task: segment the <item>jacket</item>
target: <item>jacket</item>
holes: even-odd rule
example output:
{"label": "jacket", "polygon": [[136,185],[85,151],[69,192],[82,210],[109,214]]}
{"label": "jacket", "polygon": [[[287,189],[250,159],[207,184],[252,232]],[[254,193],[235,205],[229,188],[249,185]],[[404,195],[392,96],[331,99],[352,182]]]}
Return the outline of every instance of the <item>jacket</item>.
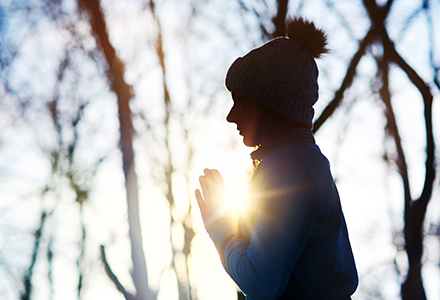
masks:
{"label": "jacket", "polygon": [[310,130],[303,128],[296,128],[286,137],[258,150],[251,155],[260,161],[250,182],[251,205],[249,210],[241,216],[237,225],[228,215],[218,215],[208,219],[205,226],[219,253],[224,268],[245,294],[248,300],[293,299],[349,299],[358,286],[358,277],[339,196],[331,173],[329,164],[317,145]]}

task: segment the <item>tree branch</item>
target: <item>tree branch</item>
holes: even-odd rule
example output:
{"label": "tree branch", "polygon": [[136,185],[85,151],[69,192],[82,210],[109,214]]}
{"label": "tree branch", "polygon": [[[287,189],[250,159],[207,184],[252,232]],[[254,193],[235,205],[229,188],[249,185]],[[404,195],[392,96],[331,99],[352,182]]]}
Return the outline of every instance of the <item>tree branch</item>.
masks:
{"label": "tree branch", "polygon": [[313,132],[316,133],[326,120],[333,114],[336,109],[340,104],[342,100],[344,92],[350,87],[356,74],[356,69],[359,62],[361,58],[365,53],[366,48],[372,41],[374,33],[373,29],[371,29],[360,43],[358,50],[352,58],[348,68],[344,79],[339,90],[335,92],[335,96],[326,107],[321,114],[314,123],[313,128]]}
{"label": "tree branch", "polygon": [[423,190],[418,200],[424,202],[423,206],[426,208],[432,193],[433,183],[435,179],[435,146],[433,134],[432,113],[432,109],[433,97],[429,87],[411,66],[409,66],[396,50],[388,35],[384,35],[384,46],[388,55],[407,75],[409,79],[416,87],[422,95],[424,103],[424,114],[427,146],[426,150],[427,156],[425,164],[425,178]]}
{"label": "tree branch", "polygon": [[118,290],[119,291],[124,295],[125,299],[130,300],[136,300],[135,296],[127,291],[123,285],[121,283],[117,277],[112,270],[107,260],[105,250],[105,246],[101,244],[100,249],[101,255],[101,259],[104,265],[106,274],[107,274],[110,279],[115,285]]}
{"label": "tree branch", "polygon": [[46,223],[47,218],[51,213],[45,212],[47,211],[42,211],[40,219],[40,223],[34,234],[35,240],[30,264],[28,269],[25,274],[23,279],[24,287],[24,291],[19,298],[22,300],[30,300],[32,291],[32,278],[35,265],[37,260],[38,254],[40,247],[41,235],[42,237],[44,227]]}
{"label": "tree branch", "polygon": [[278,0],[277,3],[277,12],[276,16],[272,19],[272,21],[275,27],[275,29],[272,35],[272,37],[284,36],[286,33],[286,19],[288,7],[288,0]]}
{"label": "tree branch", "polygon": [[385,114],[387,119],[387,123],[386,127],[393,138],[395,145],[397,153],[397,164],[398,170],[403,182],[404,188],[404,199],[405,207],[408,211],[411,203],[410,183],[409,182],[408,170],[405,155],[403,149],[402,143],[397,124],[393,108],[391,102],[391,97],[389,87],[389,60],[385,57],[380,58],[376,58],[378,65],[378,71],[377,78],[381,79],[382,83],[381,87],[379,91],[380,97],[384,104],[386,109]]}

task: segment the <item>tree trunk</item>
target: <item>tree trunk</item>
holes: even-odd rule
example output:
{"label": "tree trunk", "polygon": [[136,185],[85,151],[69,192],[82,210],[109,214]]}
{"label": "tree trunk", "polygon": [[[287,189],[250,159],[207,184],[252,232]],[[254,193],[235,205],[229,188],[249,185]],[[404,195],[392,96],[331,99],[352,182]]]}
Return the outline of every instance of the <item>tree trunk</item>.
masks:
{"label": "tree trunk", "polygon": [[406,62],[398,53],[384,28],[383,41],[386,55],[402,69],[407,74],[408,78],[419,91],[423,99],[426,142],[426,150],[425,173],[424,184],[422,192],[418,199],[412,201],[408,190],[408,195],[405,199],[404,212],[404,219],[405,223],[404,227],[405,247],[408,256],[409,268],[407,276],[401,288],[401,295],[403,300],[422,299],[426,299],[421,273],[424,234],[423,233],[423,226],[428,204],[431,199],[435,177],[435,146],[433,134],[432,113],[432,109],[433,97],[429,87],[417,73]]}
{"label": "tree trunk", "polygon": [[[363,4],[369,15],[371,22],[370,30],[361,43],[357,52],[352,60],[340,89],[336,92],[335,97],[324,110],[320,117],[314,122],[314,132],[318,131],[321,126],[333,113],[343,98],[343,92],[350,86],[353,79],[356,74],[355,69],[367,46],[374,42],[380,43],[384,50],[384,56],[379,64],[378,78],[383,84],[380,94],[386,106],[387,128],[395,143],[398,156],[396,164],[404,186],[404,227],[405,249],[408,257],[409,267],[405,280],[401,287],[401,296],[403,300],[426,299],[421,273],[423,249],[423,225],[427,207],[432,195],[433,185],[435,178],[435,145],[433,136],[432,115],[432,105],[433,97],[428,86],[416,72],[406,62],[398,53],[388,35],[385,25],[387,16],[394,1],[389,0],[382,6],[378,6],[375,0],[363,0]],[[410,81],[419,90],[424,102],[425,131],[427,143],[426,151],[425,178],[423,190],[419,198],[415,201],[411,198],[409,178],[405,157],[393,111],[388,86],[388,65],[391,61],[406,73]]]}
{"label": "tree trunk", "polygon": [[149,287],[145,256],[143,247],[140,220],[139,211],[138,183],[135,168],[133,141],[134,131],[131,116],[131,110],[129,104],[132,97],[132,87],[126,83],[123,77],[124,73],[124,66],[117,56],[114,48],[110,42],[103,13],[100,7],[99,0],[78,0],[79,7],[84,7],[89,14],[91,27],[97,43],[102,47],[108,67],[108,78],[111,84],[111,87],[117,96],[120,127],[120,149],[122,154],[123,168],[125,179],[126,192],[128,212],[129,234],[131,245],[131,253],[133,266],[132,275],[133,280],[136,291],[136,299],[140,300],[155,299],[155,294]]}
{"label": "tree trunk", "polygon": [[273,23],[275,27],[275,29],[272,35],[273,38],[280,36],[285,36],[286,32],[286,19],[288,8],[288,0],[278,0],[277,3],[277,14],[272,20]]}

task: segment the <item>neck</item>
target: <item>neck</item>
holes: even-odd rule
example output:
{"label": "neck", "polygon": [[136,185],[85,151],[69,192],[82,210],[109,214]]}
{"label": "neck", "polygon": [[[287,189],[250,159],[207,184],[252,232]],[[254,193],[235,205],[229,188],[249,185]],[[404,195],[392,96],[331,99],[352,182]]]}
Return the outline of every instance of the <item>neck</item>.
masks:
{"label": "neck", "polygon": [[314,140],[313,134],[311,130],[303,127],[297,127],[292,129],[284,135],[272,138],[267,138],[263,139],[260,145],[256,146],[251,154],[252,159],[260,161],[266,156],[272,152],[276,150],[293,141],[315,143],[315,138]]}

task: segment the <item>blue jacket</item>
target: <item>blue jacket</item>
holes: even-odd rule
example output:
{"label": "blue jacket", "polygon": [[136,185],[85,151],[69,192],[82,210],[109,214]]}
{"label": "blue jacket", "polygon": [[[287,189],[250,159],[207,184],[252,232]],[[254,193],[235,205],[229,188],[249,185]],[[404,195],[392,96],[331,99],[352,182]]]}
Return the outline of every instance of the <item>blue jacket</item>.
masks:
{"label": "blue jacket", "polygon": [[288,137],[260,149],[253,153],[254,157],[260,160],[250,184],[251,207],[240,219],[238,225],[233,223],[228,215],[213,216],[204,224],[220,255],[224,267],[228,273],[246,295],[248,300],[293,299],[349,299],[357,288],[358,277],[338,194],[327,159],[323,156],[315,142],[310,129],[296,128]]}

